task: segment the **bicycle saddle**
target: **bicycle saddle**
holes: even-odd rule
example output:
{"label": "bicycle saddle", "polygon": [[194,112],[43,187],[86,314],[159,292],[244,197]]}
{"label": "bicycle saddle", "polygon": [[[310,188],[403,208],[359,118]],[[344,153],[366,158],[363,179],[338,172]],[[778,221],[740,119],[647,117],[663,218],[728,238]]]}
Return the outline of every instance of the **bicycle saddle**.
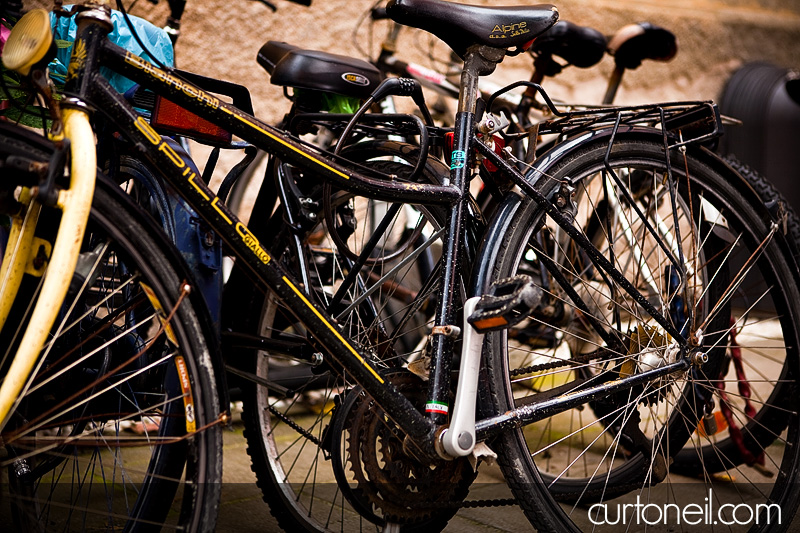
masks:
{"label": "bicycle saddle", "polygon": [[[606,51],[607,42],[605,36],[600,32],[592,28],[582,26],[561,20],[538,37],[529,50],[533,54],[540,57],[547,56],[557,56],[565,60],[568,64],[583,68],[589,68],[601,61]],[[543,74],[550,76],[558,74],[562,67],[558,65],[557,71],[552,73],[547,72]]]}
{"label": "bicycle saddle", "polygon": [[669,61],[677,54],[677,43],[675,35],[670,31],[647,22],[624,26],[609,40],[608,51],[615,57],[615,63],[618,68],[630,69],[638,68],[643,60],[648,59],[659,61]]}
{"label": "bicycle saddle", "polygon": [[368,62],[355,58],[318,51],[303,49],[285,42],[269,41],[258,51],[257,61],[270,75],[271,84],[330,92],[363,99],[367,99],[382,79],[379,70]]}
{"label": "bicycle saddle", "polygon": [[506,49],[523,46],[552,26],[558,19],[558,12],[555,6],[548,4],[530,6],[488,7],[458,4],[437,0],[391,0],[387,5],[387,14],[395,21],[401,24],[421,29],[434,34],[446,43],[463,59],[466,51],[470,46],[477,44]]}

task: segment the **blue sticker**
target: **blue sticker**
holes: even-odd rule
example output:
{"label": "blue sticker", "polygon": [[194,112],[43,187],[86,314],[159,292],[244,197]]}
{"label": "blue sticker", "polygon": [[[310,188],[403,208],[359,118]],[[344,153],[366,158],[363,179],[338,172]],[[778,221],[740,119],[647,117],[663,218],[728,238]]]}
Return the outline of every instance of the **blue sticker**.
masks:
{"label": "blue sticker", "polygon": [[466,162],[466,155],[465,151],[461,150],[454,150],[451,155],[451,170],[455,169],[459,169],[464,167]]}

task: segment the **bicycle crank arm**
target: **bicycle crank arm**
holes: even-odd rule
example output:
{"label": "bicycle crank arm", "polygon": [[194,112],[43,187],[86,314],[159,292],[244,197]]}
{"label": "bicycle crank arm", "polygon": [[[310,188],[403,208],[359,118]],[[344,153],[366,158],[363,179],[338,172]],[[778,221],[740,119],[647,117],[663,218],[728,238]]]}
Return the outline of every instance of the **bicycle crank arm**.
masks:
{"label": "bicycle crank arm", "polygon": [[19,348],[0,388],[0,431],[4,426],[13,407],[21,398],[20,394],[32,370],[55,321],[70,285],[77,262],[92,203],[97,169],[94,136],[87,113],[80,109],[64,109],[63,114],[65,137],[71,140],[70,189],[59,192],[57,205],[62,211],[62,217],[40,293]]}
{"label": "bicycle crank arm", "polygon": [[530,424],[553,416],[559,413],[579,406],[591,401],[598,400],[620,391],[629,389],[635,386],[643,385],[676,372],[686,370],[691,364],[688,358],[682,358],[678,361],[652,370],[639,373],[629,377],[617,380],[574,392],[568,392],[538,402],[534,402],[479,421],[476,425],[476,436],[479,441],[483,441],[505,430]]}
{"label": "bicycle crank arm", "polygon": [[475,415],[479,369],[484,335],[480,333],[468,322],[468,318],[472,315],[481,297],[473,297],[466,301],[464,307],[464,320],[460,369],[455,402],[450,426],[441,432],[436,443],[437,449],[440,445],[450,457],[459,457],[471,454],[476,442]]}

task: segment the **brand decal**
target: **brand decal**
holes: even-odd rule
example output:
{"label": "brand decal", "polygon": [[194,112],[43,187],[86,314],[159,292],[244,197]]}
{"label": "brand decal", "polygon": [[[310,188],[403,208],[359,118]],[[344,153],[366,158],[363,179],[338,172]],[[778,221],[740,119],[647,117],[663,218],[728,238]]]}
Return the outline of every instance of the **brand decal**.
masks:
{"label": "brand decal", "polygon": [[465,151],[461,150],[454,150],[451,155],[451,170],[455,169],[459,169],[464,167],[466,162],[466,155]]}
{"label": "brand decal", "polygon": [[245,225],[240,222],[237,222],[236,227],[237,232],[241,236],[243,241],[258,258],[266,265],[270,260],[270,257],[261,246],[257,238],[249,231]]}
{"label": "brand decal", "polygon": [[179,378],[184,400],[186,429],[188,433],[192,433],[196,431],[196,423],[195,410],[189,375],[185,362],[182,356],[178,356],[174,359]]}
{"label": "brand decal", "polygon": [[214,97],[179,79],[166,73],[153,65],[143,60],[130,52],[126,52],[125,57],[125,62],[159,79],[190,97],[205,105],[214,109],[219,109],[219,99]]}
{"label": "brand decal", "polygon": [[341,75],[343,80],[349,83],[361,86],[367,86],[370,84],[369,79],[362,75],[355,73],[345,73]]}
{"label": "brand decal", "polygon": [[426,412],[432,412],[436,413],[447,414],[449,410],[448,405],[443,403],[437,402],[430,402],[426,404]]}
{"label": "brand decal", "polygon": [[527,26],[527,22],[523,21],[524,22],[515,23],[504,25],[496,25],[489,36],[492,39],[502,39],[530,33],[530,29]]}
{"label": "brand decal", "polygon": [[68,67],[67,80],[70,80],[76,77],[77,73],[84,68],[87,56],[87,52],[85,42],[83,39],[78,39],[75,43]]}

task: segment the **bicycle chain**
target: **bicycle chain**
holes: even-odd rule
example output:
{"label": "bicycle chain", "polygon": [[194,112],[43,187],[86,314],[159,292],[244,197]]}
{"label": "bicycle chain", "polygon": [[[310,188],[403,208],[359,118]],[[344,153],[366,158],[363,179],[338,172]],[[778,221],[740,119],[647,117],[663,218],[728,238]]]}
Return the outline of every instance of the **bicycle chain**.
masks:
{"label": "bicycle chain", "polygon": [[[509,372],[510,377],[534,373],[567,366],[572,366],[585,363],[614,354],[611,350],[601,348],[590,353],[578,356],[568,360],[558,361],[516,369]],[[435,507],[480,508],[510,506],[518,504],[514,498],[502,498],[500,499],[492,499],[461,501],[438,502]],[[272,406],[268,406],[269,411],[304,437],[319,447],[322,443],[313,435],[305,430]],[[417,506],[422,510],[429,506]]]}
{"label": "bicycle chain", "polygon": [[509,376],[513,377],[545,371],[567,366],[575,366],[581,364],[587,363],[593,360],[617,354],[615,352],[606,348],[599,348],[598,350],[582,355],[576,356],[570,359],[557,361],[524,367],[509,371]]}
{"label": "bicycle chain", "polygon": [[317,446],[321,447],[322,442],[313,435],[301,427],[284,414],[280,412],[271,405],[269,405],[268,410],[274,415],[304,437],[309,440]]}

